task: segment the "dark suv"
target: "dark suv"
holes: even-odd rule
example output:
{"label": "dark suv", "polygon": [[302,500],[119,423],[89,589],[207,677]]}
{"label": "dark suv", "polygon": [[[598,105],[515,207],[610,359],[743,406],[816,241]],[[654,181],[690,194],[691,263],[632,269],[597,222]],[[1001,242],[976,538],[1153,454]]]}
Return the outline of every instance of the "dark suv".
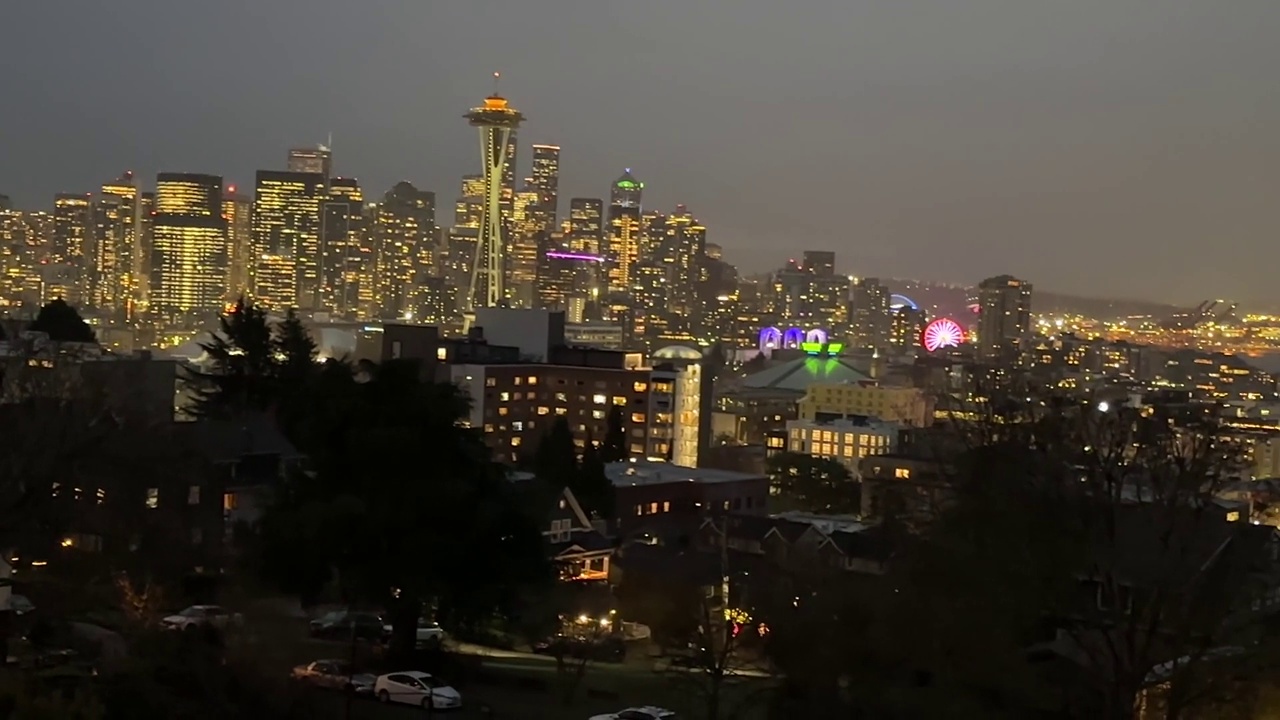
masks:
{"label": "dark suv", "polygon": [[376,612],[333,611],[311,621],[309,625],[310,633],[313,637],[340,640],[347,640],[353,637],[360,640],[377,641],[383,637],[384,622]]}

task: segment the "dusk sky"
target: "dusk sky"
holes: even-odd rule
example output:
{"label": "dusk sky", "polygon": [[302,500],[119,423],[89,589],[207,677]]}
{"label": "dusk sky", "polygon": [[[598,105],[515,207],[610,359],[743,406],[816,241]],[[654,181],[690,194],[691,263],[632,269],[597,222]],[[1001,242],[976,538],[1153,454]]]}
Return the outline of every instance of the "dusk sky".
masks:
{"label": "dusk sky", "polygon": [[491,72],[502,71],[502,93],[529,118],[521,132],[520,173],[527,174],[530,142],[562,145],[561,197],[601,196],[626,166],[646,183],[645,206],[667,211],[684,202],[709,226],[709,238],[747,272],[768,269],[805,249],[835,249],[841,272],[970,283],[1006,271],[1051,290],[1194,303],[1206,296],[1275,303],[1280,247],[1280,3],[1275,0],[1040,0],[536,0],[10,0],[0,11],[0,190],[23,208],[51,207],[55,191],[87,191],[131,168],[150,186],[157,171],[211,172],[248,187],[256,169],[281,169],[288,147],[334,138],[335,173],[358,177],[370,197],[404,178],[435,192],[449,209],[462,174],[479,170],[477,138],[461,115],[492,89]]}

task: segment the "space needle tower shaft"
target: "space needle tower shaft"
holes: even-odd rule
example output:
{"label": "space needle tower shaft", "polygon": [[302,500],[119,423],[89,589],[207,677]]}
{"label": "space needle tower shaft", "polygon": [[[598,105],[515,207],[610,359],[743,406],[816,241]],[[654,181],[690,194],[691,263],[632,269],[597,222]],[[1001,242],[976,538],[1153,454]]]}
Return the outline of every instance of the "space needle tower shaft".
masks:
{"label": "space needle tower shaft", "polygon": [[483,166],[484,201],[469,291],[464,306],[466,315],[474,315],[475,307],[497,307],[506,304],[506,294],[504,286],[505,253],[505,231],[501,209],[504,169],[510,159],[507,155],[510,136],[525,117],[509,105],[508,101],[497,92],[496,83],[500,75],[494,72],[495,92],[486,98],[482,106],[474,108],[465,115],[471,126],[478,128]]}

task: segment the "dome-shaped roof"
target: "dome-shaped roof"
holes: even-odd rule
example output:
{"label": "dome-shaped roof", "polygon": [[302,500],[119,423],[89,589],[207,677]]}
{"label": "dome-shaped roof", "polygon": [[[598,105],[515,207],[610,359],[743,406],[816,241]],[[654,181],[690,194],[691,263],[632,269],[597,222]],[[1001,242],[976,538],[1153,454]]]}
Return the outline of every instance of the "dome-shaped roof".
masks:
{"label": "dome-shaped roof", "polygon": [[703,354],[698,350],[687,346],[673,345],[661,348],[653,353],[654,359],[702,360]]}

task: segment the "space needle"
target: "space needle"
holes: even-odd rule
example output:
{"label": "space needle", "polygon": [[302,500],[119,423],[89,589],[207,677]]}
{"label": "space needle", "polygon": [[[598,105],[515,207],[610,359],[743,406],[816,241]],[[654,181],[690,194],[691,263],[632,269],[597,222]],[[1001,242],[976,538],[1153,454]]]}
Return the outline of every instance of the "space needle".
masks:
{"label": "space needle", "polygon": [[474,108],[465,115],[471,126],[478,128],[483,166],[484,201],[469,291],[464,307],[468,328],[474,316],[474,307],[497,307],[505,304],[504,271],[505,244],[501,208],[503,172],[507,160],[508,142],[511,134],[525,118],[496,91],[500,74],[494,72],[495,92],[485,99],[482,106]]}

